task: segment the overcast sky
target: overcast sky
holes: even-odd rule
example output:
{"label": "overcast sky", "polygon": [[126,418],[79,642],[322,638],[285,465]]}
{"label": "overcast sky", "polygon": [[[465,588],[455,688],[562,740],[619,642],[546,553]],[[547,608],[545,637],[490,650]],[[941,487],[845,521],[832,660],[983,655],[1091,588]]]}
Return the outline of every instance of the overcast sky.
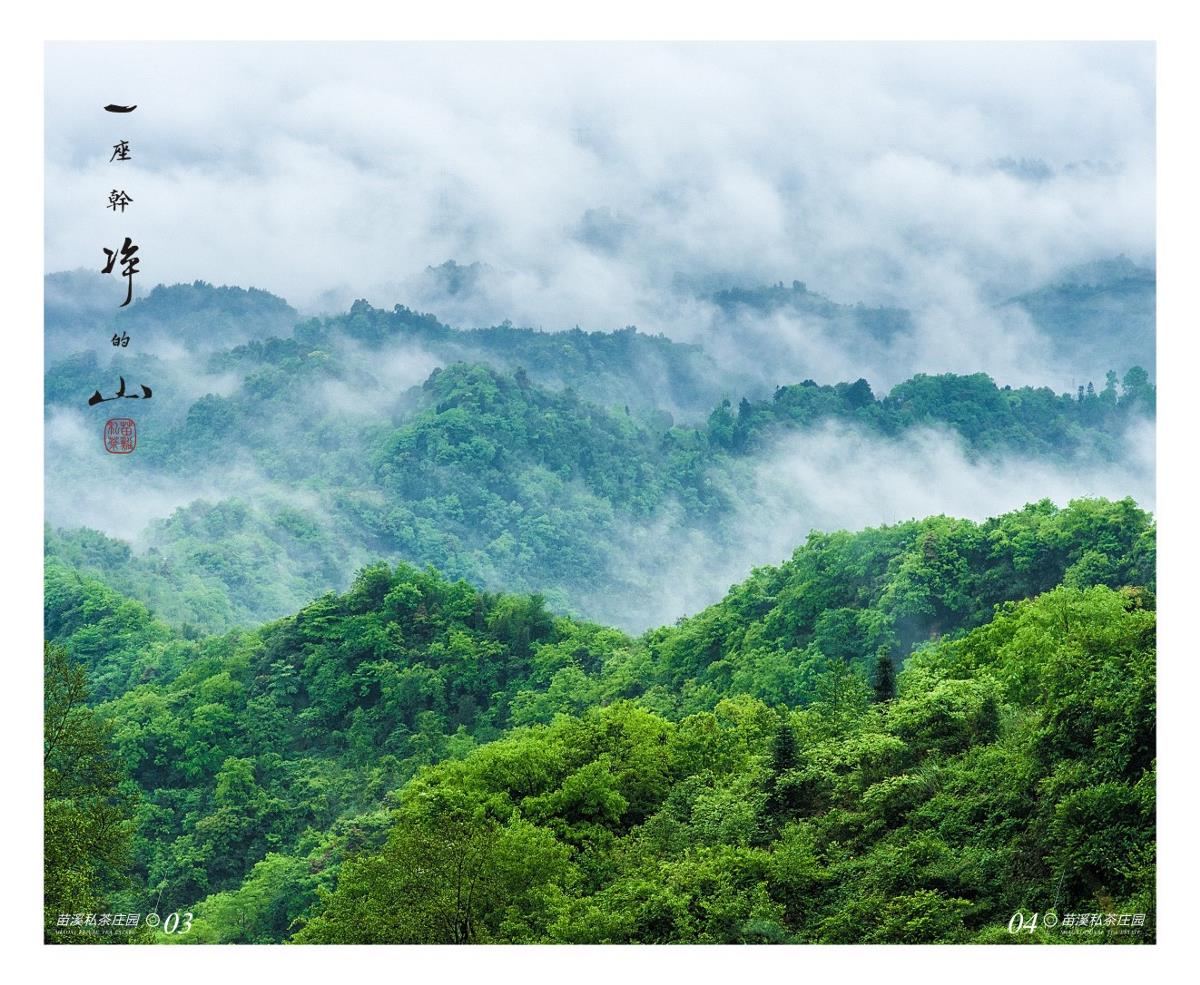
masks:
{"label": "overcast sky", "polygon": [[[966,317],[988,298],[1038,283],[1068,264],[1119,254],[1154,261],[1154,48],[1138,44],[571,45],[439,44],[89,44],[48,44],[46,63],[46,270],[100,266],[103,248],[130,234],[140,245],[142,284],[197,279],[269,289],[303,309],[338,308],[357,296],[381,305],[435,301],[421,272],[448,259],[486,262],[495,272],[478,294],[449,311],[454,320],[610,329],[629,324],[686,337],[687,311],[662,299],[683,278],[769,282],[796,278],[836,300],[903,303],[928,319]],[[105,210],[110,190],[124,190],[135,200],[123,216]],[[110,163],[111,146],[129,139],[133,160]],[[109,102],[138,104],[127,117],[102,111]]]}

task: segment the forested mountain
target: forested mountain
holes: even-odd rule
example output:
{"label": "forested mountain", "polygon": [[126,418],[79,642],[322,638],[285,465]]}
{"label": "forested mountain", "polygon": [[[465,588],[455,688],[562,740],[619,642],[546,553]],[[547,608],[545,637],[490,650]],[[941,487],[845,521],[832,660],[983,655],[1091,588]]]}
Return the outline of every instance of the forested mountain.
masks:
{"label": "forested mountain", "polygon": [[1096,369],[1137,364],[1145,368],[1153,377],[1156,368],[1155,349],[1156,325],[1156,274],[1154,270],[1137,266],[1125,256],[1082,266],[1064,272],[1058,282],[1019,296],[1008,302],[1025,310],[1039,330],[1051,340],[1055,353],[1065,357],[1070,354],[1085,353]]}
{"label": "forested mountain", "polygon": [[[197,283],[156,287],[119,315],[134,348],[81,346],[80,338],[119,327],[102,276],[79,271],[46,278],[48,455],[56,469],[47,489],[46,553],[144,603],[188,635],[254,625],[293,611],[327,590],[346,590],[356,569],[378,560],[426,565],[492,590],[542,592],[552,609],[637,631],[713,601],[750,565],[776,560],[812,527],[859,521],[819,507],[824,494],[799,482],[781,492],[781,461],[815,454],[836,472],[855,456],[961,458],[964,467],[1009,471],[1014,460],[1067,475],[1120,467],[1143,437],[1130,437],[1154,415],[1154,385],[1139,366],[1119,364],[1103,383],[1061,395],[1048,388],[999,386],[986,375],[920,374],[877,395],[865,378],[824,385],[807,379],[769,389],[695,346],[637,332],[544,332],[508,325],[462,330],[400,305],[386,311],[359,300],[343,315],[302,319],[286,302],[265,292]],[[790,287],[725,289],[708,299],[732,318],[786,309],[848,332],[883,338],[912,328],[908,312],[834,303],[797,282]],[[124,461],[105,454],[91,431],[112,404],[86,407],[88,394],[113,391],[120,379],[153,387],[155,398],[137,404],[138,452]],[[1065,481],[1066,494],[1128,493],[1129,486]],[[446,264],[435,272],[452,294],[473,268]],[[1130,272],[1116,261],[1095,276],[1105,283]],[[682,546],[707,563],[678,571]],[[102,490],[117,488],[130,508],[107,505]],[[895,519],[928,511],[900,505],[882,514]],[[1040,477],[1028,483],[1030,499],[1049,492]],[[764,532],[779,527],[782,536],[763,543]]]}
{"label": "forested mountain", "polygon": [[[1149,373],[1132,357],[1074,392],[1002,385],[986,374],[919,373],[877,393],[867,379],[765,381],[705,348],[639,332],[542,332],[507,324],[464,330],[400,305],[307,319],[267,292],[196,284],[154,288],[117,321],[84,273],[47,278],[46,772],[47,926],[63,913],[105,907],[192,913],[186,942],[1006,942],[1012,912],[1139,912],[1154,939],[1154,523],[1127,493],[1145,474],[1157,398]],[[730,322],[792,316],[860,345],[889,346],[914,329],[907,311],[836,303],[796,284],[708,291],[702,300]],[[105,455],[87,396],[149,384],[155,398],[137,403],[137,454]],[[1145,299],[1146,279],[1120,265],[1072,275],[1070,291],[1122,292]],[[960,481],[980,522],[940,514],[932,495]],[[1071,335],[1052,292],[1018,300]],[[76,344],[119,327],[136,337],[133,348]],[[445,290],[468,290],[471,267],[435,268]],[[1044,926],[1025,940],[1110,940],[1105,930],[1065,935]]]}
{"label": "forested mountain", "polygon": [[48,363],[71,353],[96,349],[89,342],[109,334],[137,336],[142,348],[164,345],[203,351],[247,341],[290,334],[299,315],[286,301],[266,291],[229,286],[215,286],[198,280],[192,284],[157,285],[127,309],[114,307],[110,282],[96,271],[77,270],[47,274],[44,279],[44,344]]}
{"label": "forested mountain", "polygon": [[[1157,944],[1157,788],[1156,583],[1156,49],[1152,43],[802,44],[767,40],[746,43],[428,44],[48,44],[44,71],[43,374],[43,943],[100,945]],[[446,950],[383,954],[404,977]]]}
{"label": "forested mountain", "polygon": [[[751,377],[733,375],[698,346],[674,342],[662,335],[648,335],[631,326],[616,331],[542,331],[505,322],[494,326],[459,329],[401,305],[381,310],[360,299],[341,315],[302,318],[287,302],[265,291],[205,283],[158,285],[124,311],[111,305],[111,286],[98,274],[76,271],[46,275],[45,286],[46,353],[48,366],[84,352],[89,360],[98,348],[85,341],[125,333],[137,339],[135,352],[113,353],[123,364],[139,351],[160,356],[160,362],[147,364],[160,372],[180,349],[191,349],[187,370],[195,374],[196,357],[209,359],[207,370],[212,376],[230,370],[248,373],[313,350],[341,349],[340,356],[402,351],[418,363],[484,362],[510,372],[522,368],[537,382],[559,389],[570,386],[591,402],[702,416],[728,392],[748,392],[758,385]],[[102,369],[109,359],[85,365]],[[383,375],[388,367],[376,365],[375,373]]]}
{"label": "forested mountain", "polygon": [[760,315],[781,312],[816,320],[824,330],[835,332],[841,337],[859,341],[865,348],[874,343],[885,343],[897,336],[912,331],[912,316],[907,310],[888,307],[872,307],[861,304],[839,304],[817,293],[809,291],[805,282],[793,281],[789,287],[780,282],[774,285],[752,288],[729,288],[712,293],[711,301],[724,311],[735,315],[744,310]]}
{"label": "forested mountain", "polygon": [[[460,362],[432,371],[419,387],[393,389],[390,371],[345,348],[345,335],[369,346],[409,331],[412,314],[360,307],[343,323],[301,326],[296,336],[217,351],[209,358],[210,380],[225,380],[225,393],[185,396],[196,384],[172,363],[141,355],[122,365],[130,380],[153,380],[160,398],[140,406],[138,454],[118,463],[97,448],[80,449],[72,429],[50,496],[64,497],[51,513],[71,515],[111,483],[183,504],[137,535],[141,551],[88,527],[111,524],[110,516],[80,528],[56,522],[47,532],[47,552],[147,603],[170,622],[212,632],[278,617],[329,589],[344,590],[355,568],[379,558],[427,565],[493,589],[544,591],[553,609],[641,630],[664,616],[654,591],[681,540],[701,535],[714,569],[739,571],[758,557],[743,561],[743,516],[755,501],[757,472],[775,461],[777,444],[789,434],[826,435],[838,442],[943,433],[953,453],[997,466],[1014,457],[1067,469],[1113,465],[1125,455],[1129,429],[1154,415],[1154,387],[1138,368],[1096,390],[1061,396],[1046,388],[1000,388],[988,376],[920,375],[877,397],[865,380],[829,386],[806,380],[760,400],[721,401],[696,425],[674,423],[670,413],[591,404],[573,390],[538,385],[528,373]],[[89,355],[62,359],[47,374],[50,427],[72,418],[80,396],[119,371]],[[715,573],[705,602],[730,584]],[[803,509],[804,491],[797,489],[788,510]],[[570,333],[558,348],[571,352]]]}
{"label": "forested mountain", "polygon": [[[134,828],[127,888],[107,893],[134,908],[156,896],[195,915],[190,941],[1012,941],[1004,926],[1015,909],[1143,913],[1154,939],[1154,526],[1132,501],[1085,500],[1060,509],[1046,501],[980,524],[941,516],[853,533],[814,534],[784,565],[758,569],[717,606],[639,637],[549,613],[540,596],[491,594],[409,566],[367,566],[344,595],[327,595],[287,618],[250,631],[187,640],[135,603],[56,560],[47,565],[47,657],[68,652],[87,674],[97,728],[107,733]],[[119,850],[97,845],[95,870],[77,890],[95,896],[121,869]],[[88,794],[67,784],[52,801],[67,806]],[[1042,929],[1026,939],[1075,940]]]}

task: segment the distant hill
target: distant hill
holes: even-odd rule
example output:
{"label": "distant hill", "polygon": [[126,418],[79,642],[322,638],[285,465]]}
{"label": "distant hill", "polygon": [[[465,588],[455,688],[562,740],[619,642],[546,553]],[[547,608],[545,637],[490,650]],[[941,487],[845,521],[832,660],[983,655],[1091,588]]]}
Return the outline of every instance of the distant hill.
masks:
{"label": "distant hill", "polygon": [[192,350],[204,351],[236,344],[255,338],[290,335],[299,315],[284,299],[259,289],[214,285],[198,280],[191,284],[156,285],[143,295],[135,290],[135,299],[128,308],[119,308],[124,286],[94,271],[77,270],[46,275],[44,283],[45,349],[48,361],[82,350],[92,350],[102,345],[109,334],[129,333],[142,347],[166,342]]}
{"label": "distant hill", "polygon": [[[1018,456],[1062,467],[1111,463],[1121,456],[1127,427],[1154,415],[1154,387],[1132,373],[1126,384],[1076,398],[1043,388],[1000,388],[988,376],[920,375],[877,398],[865,380],[822,387],[812,381],[779,388],[769,400],[721,401],[699,426],[673,424],[668,414],[599,407],[571,391],[538,386],[521,369],[511,374],[480,364],[457,363],[436,370],[418,387],[391,393],[387,381],[326,337],[321,341],[274,340],[215,355],[216,367],[235,377],[230,393],[164,404],[156,418],[138,408],[144,432],[132,461],[116,463],[95,446],[90,457],[57,460],[54,489],[71,488],[81,500],[93,500],[115,486],[177,489],[186,501],[145,531],[144,556],[84,528],[49,531],[46,552],[105,578],[177,624],[188,623],[210,631],[278,617],[328,589],[344,589],[357,566],[379,558],[425,564],[489,588],[544,592],[554,608],[630,627],[642,627],[659,615],[649,591],[678,550],[672,539],[699,536],[715,572],[742,548],[741,516],[755,493],[755,469],[772,467],[775,443],[788,434],[823,432],[849,443],[864,434],[884,443],[928,428],[955,435],[971,461]],[[72,358],[52,368],[46,380],[52,413],[77,403],[98,370],[93,361]],[[374,323],[401,332],[405,318],[359,309],[353,318],[359,331]],[[330,396],[363,406],[352,416]],[[56,516],[71,515],[78,503],[59,504]]]}
{"label": "distant hill", "polygon": [[1035,324],[1051,341],[1055,352],[1090,371],[1090,375],[1100,379],[1107,370],[1123,371],[1123,367],[1139,365],[1155,376],[1156,306],[1156,273],[1122,256],[1077,267],[1064,272],[1055,283],[1013,298],[1005,303],[1023,308]]}
{"label": "distant hill", "polygon": [[876,343],[886,342],[898,335],[910,332],[913,326],[911,314],[903,308],[867,306],[861,303],[850,305],[835,302],[820,294],[808,290],[807,284],[794,279],[789,287],[780,282],[773,285],[751,288],[731,288],[714,292],[709,299],[727,313],[736,313],[740,308],[761,313],[771,313],[783,310],[798,315],[820,319],[841,334],[848,332],[860,333]]}

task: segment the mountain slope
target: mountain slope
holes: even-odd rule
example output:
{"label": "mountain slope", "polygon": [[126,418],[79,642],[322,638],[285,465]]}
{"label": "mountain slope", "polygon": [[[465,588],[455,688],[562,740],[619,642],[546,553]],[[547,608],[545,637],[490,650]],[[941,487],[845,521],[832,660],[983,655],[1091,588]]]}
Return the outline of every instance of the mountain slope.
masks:
{"label": "mountain slope", "polygon": [[[114,683],[99,715],[112,723],[118,761],[142,790],[135,853],[140,884],[177,905],[193,905],[220,939],[280,939],[294,918],[314,911],[317,887],[331,889],[346,853],[378,848],[426,783],[446,789],[449,815],[419,823],[464,825],[463,838],[501,839],[518,856],[544,851],[560,906],[470,936],[552,939],[569,931],[598,938],[771,939],[818,932],[761,886],[736,905],[736,926],[610,924],[588,913],[649,889],[679,846],[708,844],[710,861],[762,884],[764,846],[816,811],[827,840],[846,828],[870,787],[872,810],[914,810],[931,768],[970,784],[977,765],[1037,734],[1042,720],[1077,736],[1132,727],[1133,760],[1118,769],[1105,739],[1087,753],[1084,783],[1064,738],[1017,780],[1028,818],[1059,810],[1040,793],[1050,770],[1062,775],[1061,798],[1079,795],[1079,811],[1125,810],[1130,798],[1153,796],[1146,768],[1145,700],[1152,700],[1153,525],[1132,502],[1083,501],[1061,510],[1045,502],[982,524],[939,517],[853,534],[814,535],[785,565],[758,570],[716,607],[640,638],[550,615],[536,596],[492,596],[411,568],[369,567],[345,596],[329,596],[262,630],[191,642],[173,639],[133,603],[127,633],[154,641],[106,654],[118,602],[96,581],[47,592],[47,620],[57,642],[88,661],[89,672]],[[987,905],[959,919],[967,873],[946,886],[914,876],[946,920],[928,932],[959,940],[1011,902],[1002,869],[969,886]],[[830,920],[850,904],[856,861],[817,880],[845,890],[824,898]],[[261,922],[239,932],[221,918],[265,893],[275,901]],[[1144,874],[1117,885],[1087,872],[1071,892],[1144,892]],[[398,817],[388,796],[424,765],[464,757],[467,765],[439,768],[401,796]],[[1063,588],[1015,610],[989,631],[993,605],[1046,593],[1062,582]],[[876,820],[855,837],[855,859],[875,851]],[[1085,661],[1046,693],[1059,655]],[[666,819],[686,817],[709,833],[676,836]],[[399,835],[403,852],[428,849],[419,832]],[[618,844],[649,853],[642,875]],[[499,807],[488,788],[520,807],[517,820]],[[856,931],[829,925],[821,939],[850,939]],[[1087,695],[1106,686],[1117,690],[1101,708]],[[1140,661],[1135,679],[1121,680],[1126,660]],[[1126,686],[1144,689],[1133,706],[1119,693]],[[1112,671],[1089,670],[1091,660],[1118,661]],[[494,746],[513,727],[534,729]],[[563,760],[558,743],[586,757]],[[894,702],[892,679],[907,659]],[[55,568],[53,585],[72,584]]]}

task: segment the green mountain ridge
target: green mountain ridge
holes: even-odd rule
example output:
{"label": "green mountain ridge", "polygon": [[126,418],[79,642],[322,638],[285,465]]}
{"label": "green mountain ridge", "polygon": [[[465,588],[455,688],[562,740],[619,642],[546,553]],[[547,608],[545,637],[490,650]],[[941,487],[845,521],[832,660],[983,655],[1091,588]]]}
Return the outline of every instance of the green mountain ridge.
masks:
{"label": "green mountain ridge", "polygon": [[1131,358],[1153,377],[1156,371],[1156,271],[1138,266],[1124,256],[1064,271],[1058,282],[1013,298],[1007,303],[1025,309],[1037,329],[1051,340],[1053,352],[1064,358],[1081,351],[1088,352],[1094,366],[1125,366]]}
{"label": "green mountain ridge", "polygon": [[[395,410],[349,420],[319,404],[296,406],[295,387],[315,389],[343,379],[340,361],[322,351],[281,343],[232,395],[200,397],[176,421],[162,420],[140,439],[136,462],[119,463],[121,482],[140,476],[186,483],[191,476],[228,476],[224,498],[201,497],[150,527],[144,553],[89,529],[48,529],[46,551],[150,604],[174,624],[211,632],[279,617],[329,589],[345,589],[354,568],[377,558],[429,565],[487,588],[544,592],[554,609],[625,624],[639,621],[621,600],[641,598],[671,553],[672,532],[703,531],[716,552],[737,548],[736,511],[780,436],[827,426],[890,440],[928,428],[944,430],[960,443],[969,461],[1021,456],[1059,464],[1113,462],[1123,455],[1127,428],[1154,415],[1155,389],[1138,370],[1074,398],[1043,388],[999,388],[988,376],[920,375],[877,398],[865,380],[822,387],[812,382],[777,389],[770,400],[719,404],[702,427],[673,425],[668,417],[591,406],[570,390],[555,391],[533,384],[526,374],[461,363],[436,370],[419,386],[398,397]],[[625,564],[624,530],[670,522],[646,574]],[[48,392],[68,392],[83,384],[61,375],[79,371],[60,364],[47,381]],[[102,458],[89,486],[102,487],[117,466]]]}
{"label": "green mountain ridge", "polygon": [[[47,564],[47,639],[83,662],[135,807],[132,882],[121,897],[131,908],[155,897],[194,914],[194,941],[423,942],[1014,941],[1005,928],[1015,909],[1141,913],[1153,940],[1154,525],[1134,502],[1085,501],[1060,509],[1045,501],[981,524],[939,517],[852,533],[814,534],[783,566],[758,569],[716,606],[640,637],[550,614],[539,596],[495,596],[408,566],[364,568],[350,589],[257,630],[188,641],[112,590],[56,561]],[[1030,940],[1108,940],[1099,930],[1070,938],[1044,927]]]}
{"label": "green mountain ridge", "polygon": [[[877,394],[866,379],[763,387],[697,347],[638,332],[540,332],[508,325],[462,330],[400,305],[304,319],[273,294],[198,283],[155,288],[115,320],[101,278],[80,273],[47,277],[47,524],[45,528],[45,940],[96,943],[1139,943],[1155,941],[1155,523],[1126,491],[1142,489],[1157,393],[1142,356],[1153,339],[1154,275],[1121,258],[1065,272],[1058,282],[1015,300],[1057,345],[1098,352],[1108,376],[1070,392],[998,385],[988,374],[918,374]],[[884,348],[912,329],[907,311],[836,304],[798,283],[704,294],[733,323],[782,312]],[[118,384],[154,386],[156,399],[137,404],[138,454],[109,457],[95,444],[85,396]],[[71,925],[72,913],[112,910],[180,916],[179,934],[146,925],[123,937]],[[1008,491],[983,522],[940,515],[925,489],[961,481],[975,510],[984,483]],[[124,324],[144,347],[80,351],[79,336]],[[468,293],[485,268],[450,264],[429,272],[447,291]],[[819,506],[891,482],[922,494],[874,497],[858,512]],[[132,540],[95,530],[126,531],[135,517],[159,517]]]}

